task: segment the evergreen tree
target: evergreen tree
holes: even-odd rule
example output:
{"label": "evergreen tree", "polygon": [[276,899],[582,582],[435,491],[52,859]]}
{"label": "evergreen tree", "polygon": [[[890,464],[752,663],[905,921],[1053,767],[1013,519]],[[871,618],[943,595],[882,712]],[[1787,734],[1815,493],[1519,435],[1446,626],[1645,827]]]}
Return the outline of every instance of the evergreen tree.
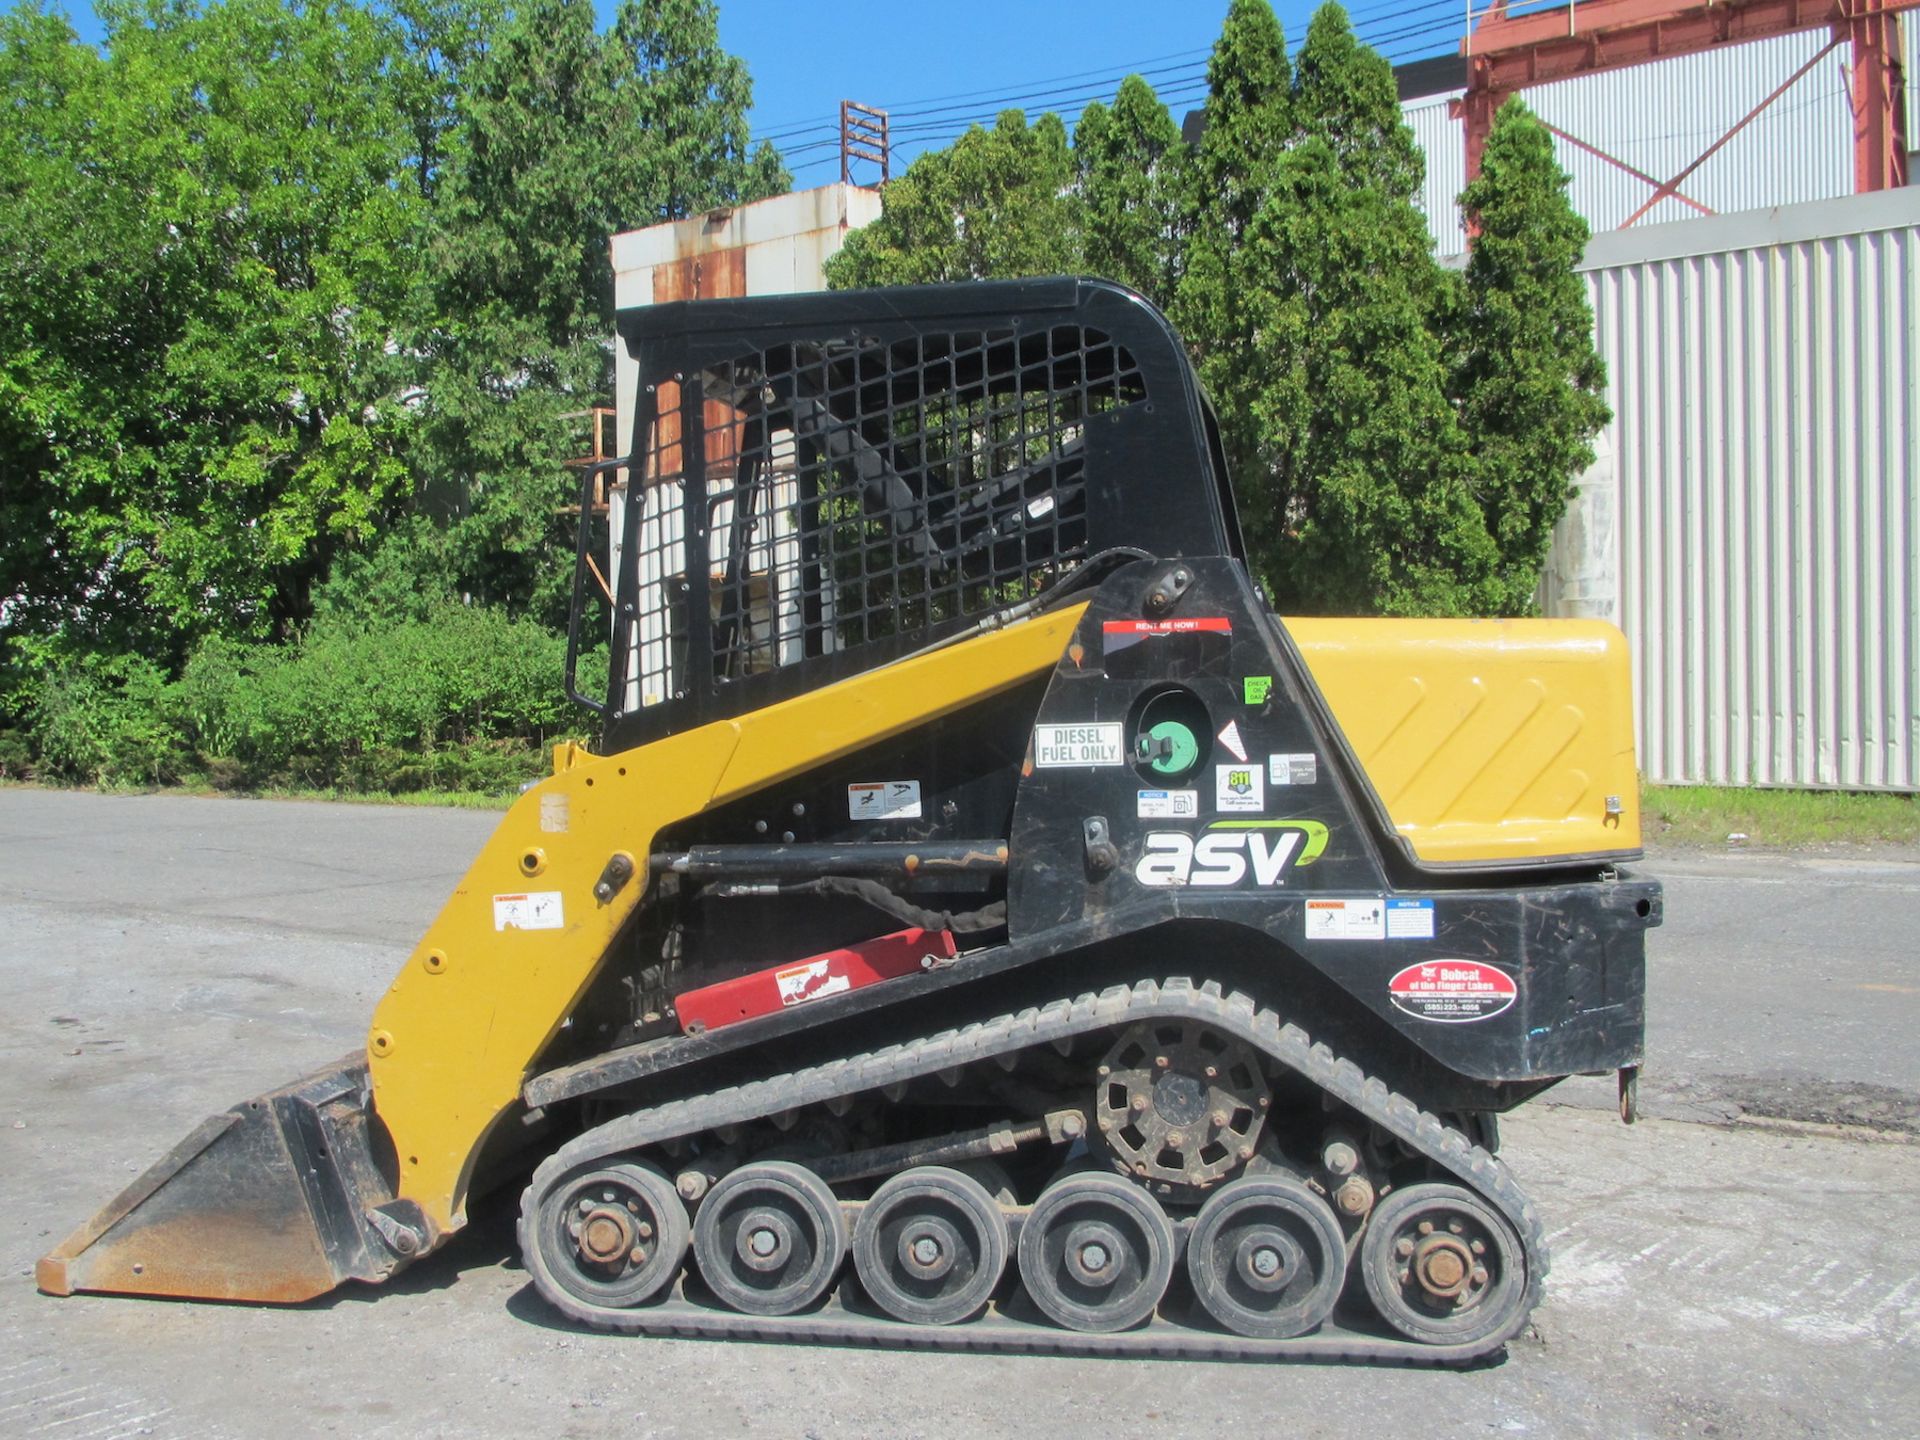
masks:
{"label": "evergreen tree", "polygon": [[1082,228],[1081,263],[1087,271],[1127,283],[1164,308],[1171,302],[1179,252],[1180,201],[1186,151],[1171,113],[1142,78],[1130,75],[1122,84],[1111,109],[1097,101],[1084,108],[1074,135],[1074,161],[1079,184]]}
{"label": "evergreen tree", "polygon": [[1073,164],[1066,128],[1056,114],[1045,114],[1031,127],[1018,109],[1002,112],[991,131],[975,125],[946,150],[922,154],[886,190],[883,216],[849,236],[847,245],[826,265],[830,287],[839,289],[1055,274],[1078,269],[1078,204],[1071,192]]}
{"label": "evergreen tree", "polygon": [[1262,434],[1298,405],[1283,393],[1287,380],[1260,371],[1258,349],[1273,342],[1273,275],[1245,242],[1251,224],[1268,198],[1276,166],[1292,133],[1290,75],[1283,34],[1267,0],[1233,0],[1209,61],[1204,133],[1186,168],[1185,250],[1170,313],[1193,353],[1200,378],[1215,404],[1228,463],[1238,489],[1243,522],[1257,551],[1269,550],[1276,534],[1278,510],[1271,483],[1273,455],[1263,446]]}
{"label": "evergreen tree", "polygon": [[1459,430],[1445,392],[1446,371],[1420,267],[1432,265],[1424,227],[1405,202],[1374,187],[1352,185],[1327,141],[1312,135],[1286,154],[1274,194],[1257,217],[1247,240],[1248,254],[1271,267],[1279,282],[1268,291],[1252,362],[1267,383],[1254,409],[1271,510],[1247,526],[1255,568],[1267,579],[1275,608],[1298,613],[1469,613],[1485,606],[1479,587],[1492,562],[1483,522],[1463,479]]}
{"label": "evergreen tree", "polygon": [[1334,0],[1330,0],[1313,14],[1295,68],[1292,112],[1297,139],[1315,135],[1325,142],[1350,183],[1376,185],[1389,194],[1410,199],[1419,194],[1424,177],[1424,158],[1410,129],[1404,124],[1390,62],[1355,37],[1345,10]]}
{"label": "evergreen tree", "polygon": [[1450,327],[1453,357],[1451,387],[1469,443],[1472,485],[1500,551],[1493,604],[1502,614],[1529,612],[1554,527],[1575,492],[1571,483],[1593,462],[1592,439],[1611,417],[1603,396],[1607,376],[1593,342],[1593,318],[1584,285],[1575,271],[1589,237],[1588,226],[1567,200],[1567,177],[1555,160],[1550,134],[1516,98],[1499,110],[1483,156],[1481,175],[1462,192],[1461,204],[1480,226],[1466,270],[1460,306]]}
{"label": "evergreen tree", "polygon": [[1249,232],[1245,250],[1265,280],[1255,366],[1267,387],[1255,407],[1272,509],[1248,526],[1258,562],[1282,608],[1353,613],[1460,613],[1484,610],[1494,556],[1483,518],[1465,482],[1462,439],[1446,390],[1447,371],[1434,317],[1443,282],[1424,221],[1413,202],[1422,176],[1418,153],[1402,120],[1390,67],[1382,57],[1355,42],[1343,10],[1329,2],[1313,16],[1292,92],[1297,137],[1277,166],[1276,183]]}

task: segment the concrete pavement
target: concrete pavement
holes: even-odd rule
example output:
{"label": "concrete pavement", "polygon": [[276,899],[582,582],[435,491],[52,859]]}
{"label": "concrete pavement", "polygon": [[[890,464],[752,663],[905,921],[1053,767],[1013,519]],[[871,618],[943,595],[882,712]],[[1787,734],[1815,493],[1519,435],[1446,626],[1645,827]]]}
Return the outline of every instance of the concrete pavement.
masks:
{"label": "concrete pavement", "polygon": [[75,1440],[137,1435],[1181,1436],[1298,1435],[1775,1436],[1914,1433],[1920,1396],[1920,1205],[1920,1026],[1920,866],[1884,857],[1664,856],[1649,866],[1669,882],[1666,928],[1654,934],[1649,1102],[1656,1118],[1629,1130],[1607,1117],[1601,1083],[1572,1086],[1508,1119],[1505,1155],[1548,1216],[1555,1264],[1535,1328],[1501,1364],[1466,1374],[953,1356],[613,1339],[559,1329],[517,1269],[506,1202],[482,1208],[468,1235],[386,1291],[356,1290],[292,1311],[36,1295],[31,1262],[204,1116],[360,1045],[371,1004],[496,818],[472,812],[0,790],[0,1432]]}

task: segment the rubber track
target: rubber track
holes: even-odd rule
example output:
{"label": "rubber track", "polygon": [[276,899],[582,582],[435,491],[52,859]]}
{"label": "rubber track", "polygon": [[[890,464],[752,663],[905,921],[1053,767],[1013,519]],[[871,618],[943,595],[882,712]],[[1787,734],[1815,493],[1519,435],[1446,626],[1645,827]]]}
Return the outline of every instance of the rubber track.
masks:
{"label": "rubber track", "polygon": [[995,1313],[960,1325],[930,1328],[856,1313],[835,1302],[817,1312],[785,1317],[746,1316],[675,1296],[648,1306],[620,1310],[591,1306],[542,1288],[542,1298],[568,1318],[595,1329],[624,1333],[874,1345],[938,1350],[1265,1360],[1292,1358],[1459,1366],[1487,1358],[1521,1330],[1539,1300],[1548,1264],[1542,1227],[1533,1206],[1501,1161],[1437,1118],[1243,994],[1177,978],[1086,994],[867,1053],[673,1102],[618,1118],[570,1140],[538,1167],[523,1197],[518,1240],[526,1254],[535,1197],[581,1164],[724,1125],[738,1124],[1090,1032],[1152,1019],[1194,1019],[1236,1036],[1334,1096],[1458,1179],[1503,1214],[1521,1240],[1528,1275],[1525,1299],[1507,1328],[1473,1345],[1431,1345],[1327,1327],[1314,1334],[1272,1342],[1155,1321],[1137,1330],[1098,1336],[1019,1321]]}

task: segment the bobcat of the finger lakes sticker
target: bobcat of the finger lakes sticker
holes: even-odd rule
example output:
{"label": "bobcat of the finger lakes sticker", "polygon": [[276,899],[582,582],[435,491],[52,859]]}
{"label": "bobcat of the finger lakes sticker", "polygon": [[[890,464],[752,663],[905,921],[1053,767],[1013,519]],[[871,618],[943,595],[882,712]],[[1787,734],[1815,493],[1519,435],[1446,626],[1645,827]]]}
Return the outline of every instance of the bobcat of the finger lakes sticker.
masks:
{"label": "bobcat of the finger lakes sticker", "polygon": [[1509,1008],[1517,997],[1517,987],[1511,976],[1492,965],[1468,960],[1442,959],[1413,964],[1397,972],[1389,982],[1389,996],[1394,1006],[1406,1014],[1422,1020],[1444,1023],[1465,1023],[1492,1018]]}

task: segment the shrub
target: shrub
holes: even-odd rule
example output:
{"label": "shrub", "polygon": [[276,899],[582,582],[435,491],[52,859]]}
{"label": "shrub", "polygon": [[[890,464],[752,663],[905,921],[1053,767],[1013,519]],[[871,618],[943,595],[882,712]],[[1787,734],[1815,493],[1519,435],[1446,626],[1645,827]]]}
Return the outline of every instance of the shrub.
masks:
{"label": "shrub", "polygon": [[161,669],[140,656],[123,656],[81,658],[62,668],[41,684],[36,699],[31,730],[41,772],[59,778],[103,786],[150,786],[177,782],[190,771],[190,752],[177,721],[167,678]]}
{"label": "shrub", "polygon": [[[294,643],[275,647],[211,638],[196,648],[176,681],[136,656],[89,660],[67,666],[37,691],[30,740],[43,774],[85,784],[165,784],[196,776],[220,789],[305,788],[374,791],[465,790],[506,794],[543,772],[548,741],[575,728],[578,719],[561,694],[565,639],[497,611],[440,602],[419,618],[326,613]],[[0,773],[13,774],[29,757],[0,749]]]}

